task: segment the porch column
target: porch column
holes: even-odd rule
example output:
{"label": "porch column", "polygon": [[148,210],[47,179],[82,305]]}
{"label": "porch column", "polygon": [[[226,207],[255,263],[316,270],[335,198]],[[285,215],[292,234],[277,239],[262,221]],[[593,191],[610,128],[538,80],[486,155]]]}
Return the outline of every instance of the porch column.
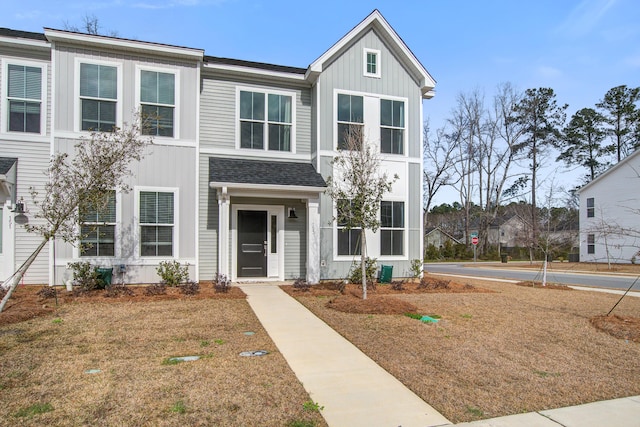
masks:
{"label": "porch column", "polygon": [[307,234],[308,238],[307,251],[307,282],[311,284],[317,284],[320,279],[320,216],[319,205],[320,201],[317,197],[316,199],[309,199],[307,203]]}
{"label": "porch column", "polygon": [[218,191],[218,233],[218,273],[226,275],[229,278],[231,278],[229,263],[229,227],[230,209],[229,196],[227,192],[227,188],[224,187]]}

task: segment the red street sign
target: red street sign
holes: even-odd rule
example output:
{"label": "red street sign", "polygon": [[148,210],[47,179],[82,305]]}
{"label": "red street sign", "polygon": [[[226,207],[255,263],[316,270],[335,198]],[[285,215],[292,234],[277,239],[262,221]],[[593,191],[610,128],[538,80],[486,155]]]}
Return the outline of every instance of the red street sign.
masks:
{"label": "red street sign", "polygon": [[471,242],[473,245],[477,245],[478,243],[478,237],[474,237],[476,236],[472,237]]}

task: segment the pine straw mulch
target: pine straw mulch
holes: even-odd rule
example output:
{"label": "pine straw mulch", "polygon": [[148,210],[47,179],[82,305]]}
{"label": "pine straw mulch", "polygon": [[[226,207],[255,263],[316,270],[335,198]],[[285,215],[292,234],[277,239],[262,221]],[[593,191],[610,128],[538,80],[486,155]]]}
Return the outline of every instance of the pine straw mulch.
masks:
{"label": "pine straw mulch", "polygon": [[[58,287],[51,288],[47,286],[29,285],[19,285],[9,300],[5,309],[0,315],[0,325],[14,323],[49,314],[55,312],[56,308],[66,304],[103,302],[108,303],[128,302],[137,303],[156,301],[179,300],[226,299],[243,299],[247,297],[238,287],[232,287],[225,293],[215,291],[212,282],[208,281],[199,282],[199,290],[196,294],[190,295],[182,293],[178,287],[166,287],[166,294],[148,295],[145,290],[154,285],[126,285],[126,292],[116,292],[122,285],[114,285],[115,292],[110,293],[106,290],[98,290],[87,292],[69,292],[63,287]],[[55,289],[57,297],[43,297]]]}
{"label": "pine straw mulch", "polygon": [[[566,287],[553,285],[543,287],[464,279],[476,288],[462,292],[463,284],[450,282],[452,288],[459,286],[458,291],[395,291],[386,284],[368,292],[368,302],[362,301],[359,286],[347,287],[345,293],[322,286],[307,292],[285,289],[314,313],[454,423],[568,406],[640,394],[640,342],[636,335],[640,330],[640,297],[626,297],[614,310],[615,315],[603,316],[619,301],[620,295],[575,290],[568,292]],[[411,306],[415,307],[417,314],[441,317],[437,323],[426,324],[402,314]]]}

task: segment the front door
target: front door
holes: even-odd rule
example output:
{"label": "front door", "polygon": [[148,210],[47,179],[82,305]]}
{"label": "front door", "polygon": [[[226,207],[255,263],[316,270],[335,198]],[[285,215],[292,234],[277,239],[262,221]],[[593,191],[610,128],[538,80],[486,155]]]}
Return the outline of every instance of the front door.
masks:
{"label": "front door", "polygon": [[267,237],[267,211],[238,210],[237,215],[237,233],[238,237],[237,248],[237,277],[267,277],[267,254],[269,247]]}

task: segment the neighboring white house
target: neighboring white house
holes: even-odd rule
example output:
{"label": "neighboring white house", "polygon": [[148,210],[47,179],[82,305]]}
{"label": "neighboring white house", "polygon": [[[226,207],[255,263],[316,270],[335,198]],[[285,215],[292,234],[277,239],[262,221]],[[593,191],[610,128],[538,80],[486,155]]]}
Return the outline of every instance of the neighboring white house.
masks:
{"label": "neighboring white house", "polygon": [[[367,253],[401,272],[410,270],[410,260],[422,258],[422,154],[423,100],[433,97],[435,81],[381,14],[376,9],[305,69],[209,56],[199,49],[50,29],[41,34],[0,28],[0,282],[8,277],[33,250],[40,240],[14,221],[16,203],[24,197],[29,211],[29,187],[41,188],[51,152],[68,152],[91,129],[107,130],[133,120],[133,111],[142,111],[160,118],[150,130],[155,143],[133,172],[130,193],[110,192],[109,213],[96,215],[85,238],[91,250],[57,241],[42,252],[25,277],[25,283],[60,283],[71,275],[66,264],[83,259],[102,267],[116,267],[121,280],[133,283],[157,281],[156,267],[166,259],[190,264],[191,278],[210,281],[216,272],[226,274],[233,280],[279,280],[306,277],[309,282],[344,277],[360,254],[359,230],[345,230],[333,221],[337,207],[324,193],[327,178],[334,173],[331,161],[343,144],[344,129],[354,126],[362,127],[368,143],[376,147],[382,159],[382,170],[399,178],[381,203],[381,228],[375,233],[367,233]],[[27,214],[35,221],[33,209]]]}
{"label": "neighboring white house", "polygon": [[636,262],[636,258],[640,261],[640,202],[640,149],[636,151],[602,174],[597,178],[579,190],[580,202],[580,262],[601,262],[624,263]]}

